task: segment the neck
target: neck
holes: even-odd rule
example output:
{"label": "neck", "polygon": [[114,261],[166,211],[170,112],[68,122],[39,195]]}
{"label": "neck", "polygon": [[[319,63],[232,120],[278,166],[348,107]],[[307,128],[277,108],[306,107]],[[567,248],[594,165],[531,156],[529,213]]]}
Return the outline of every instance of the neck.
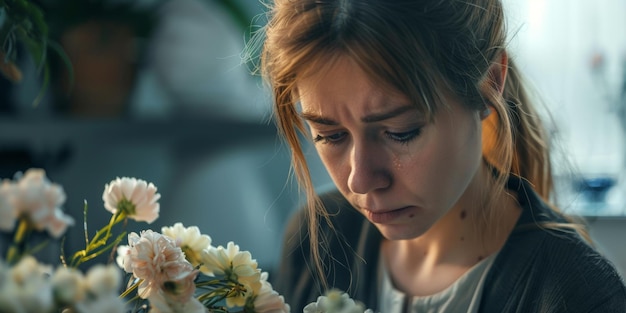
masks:
{"label": "neck", "polygon": [[[515,198],[506,192],[489,201],[495,194],[486,192],[485,186],[491,185],[486,180],[490,181],[488,169],[483,165],[479,173],[453,208],[425,233],[421,236],[410,240],[387,241],[383,242],[383,252],[387,257],[386,262],[399,271],[396,277],[408,274],[423,278],[426,282],[434,280],[440,282],[443,286],[431,285],[432,290],[420,291],[406,285],[407,292],[411,290],[414,294],[427,293],[445,288],[478,262],[499,250],[507,239],[521,212]],[[488,203],[499,210],[494,218],[485,218],[493,215],[486,212]],[[407,281],[408,284],[415,285],[414,281]],[[442,279],[440,273],[445,273]]]}

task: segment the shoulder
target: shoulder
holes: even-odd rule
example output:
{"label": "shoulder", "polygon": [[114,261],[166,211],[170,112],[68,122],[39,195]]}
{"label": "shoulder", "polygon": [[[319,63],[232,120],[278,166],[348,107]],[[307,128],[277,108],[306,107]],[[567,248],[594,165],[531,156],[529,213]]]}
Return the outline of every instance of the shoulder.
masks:
{"label": "shoulder", "polygon": [[626,310],[626,287],[623,279],[612,263],[592,246],[575,234],[566,233],[556,230],[544,230],[541,236],[541,245],[536,254],[533,262],[535,275],[533,275],[534,285],[544,290],[543,300],[552,305],[563,303],[575,304],[586,312],[605,304],[614,309],[614,305],[619,305],[622,312]]}
{"label": "shoulder", "polygon": [[513,234],[505,246],[500,252],[490,271],[484,296],[485,312],[519,310],[526,312],[626,312],[626,286],[623,279],[612,264],[595,249],[574,233],[538,227],[534,229]]}
{"label": "shoulder", "polygon": [[553,210],[528,187],[522,182],[517,189],[523,211],[516,227],[501,250],[489,274],[489,282],[494,287],[486,293],[491,302],[500,310],[513,307],[522,307],[527,311],[566,312],[590,312],[599,309],[604,312],[626,312],[626,285],[613,264],[589,243],[582,238],[562,215]]}
{"label": "shoulder", "polygon": [[562,274],[554,279],[574,280],[577,279],[585,280],[585,285],[595,282],[601,284],[612,282],[621,283],[621,278],[617,272],[613,264],[594,247],[583,239],[576,233],[570,230],[548,229],[538,230],[541,243],[538,255],[536,255],[538,264],[546,267],[546,270],[555,274],[560,273]]}

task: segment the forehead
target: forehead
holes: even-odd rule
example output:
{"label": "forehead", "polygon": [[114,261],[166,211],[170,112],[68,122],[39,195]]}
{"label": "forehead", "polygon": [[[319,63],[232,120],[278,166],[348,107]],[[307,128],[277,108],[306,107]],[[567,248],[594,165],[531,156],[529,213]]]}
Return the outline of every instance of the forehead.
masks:
{"label": "forehead", "polygon": [[[364,104],[361,108],[364,114],[375,113],[394,103],[399,103],[403,105],[413,105],[419,114],[428,120],[432,119],[439,106],[446,106],[443,95],[447,93],[437,88],[431,88],[428,94],[421,93],[419,86],[408,84],[397,86],[389,81],[399,79],[401,75],[395,76],[391,66],[385,66],[385,62],[373,64],[371,59],[365,60],[344,51],[327,52],[311,55],[305,64],[300,64],[300,69],[296,71],[294,86],[292,92],[297,111],[308,110],[312,113],[320,114],[321,106],[332,108],[331,104],[342,103],[338,95],[349,96],[349,101]],[[377,70],[381,66],[387,69],[382,71]]]}
{"label": "forehead", "polygon": [[319,113],[324,108],[334,107],[338,105],[357,104],[366,112],[376,111],[392,102],[409,102],[407,97],[377,81],[352,59],[347,57],[336,57],[323,64],[319,64],[314,70],[310,70],[297,81],[297,97],[303,110]]}

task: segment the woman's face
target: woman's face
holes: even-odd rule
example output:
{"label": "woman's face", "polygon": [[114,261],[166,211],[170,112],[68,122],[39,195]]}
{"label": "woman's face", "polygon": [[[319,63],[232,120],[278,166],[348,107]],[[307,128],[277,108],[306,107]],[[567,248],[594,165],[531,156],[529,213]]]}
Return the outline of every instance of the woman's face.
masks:
{"label": "woman's face", "polygon": [[303,116],[309,126],[317,151],[335,184],[348,201],[375,225],[386,238],[394,240],[415,238],[422,235],[446,215],[455,210],[462,212],[465,203],[471,204],[469,193],[479,182],[479,170],[481,166],[481,120],[478,113],[464,108],[452,97],[447,98],[447,106],[439,109],[432,123],[424,119],[406,97],[396,94],[391,94],[371,82],[363,71],[348,58],[340,58],[335,64],[304,79],[297,84]]}

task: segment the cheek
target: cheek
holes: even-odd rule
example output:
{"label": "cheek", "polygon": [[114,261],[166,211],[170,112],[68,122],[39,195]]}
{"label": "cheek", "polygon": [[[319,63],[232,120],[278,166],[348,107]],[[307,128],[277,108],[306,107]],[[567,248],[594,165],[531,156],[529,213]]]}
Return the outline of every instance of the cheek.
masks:
{"label": "cheek", "polygon": [[395,177],[401,178],[406,186],[434,207],[447,207],[463,193],[474,176],[479,166],[481,158],[481,142],[478,134],[470,130],[465,137],[456,132],[454,136],[436,136],[418,152],[401,156],[393,160]]}
{"label": "cheek", "polygon": [[324,151],[324,147],[316,147],[318,155],[330,177],[338,188],[343,189],[347,182],[350,173],[349,171],[350,167],[346,160],[341,156],[336,153],[332,154],[327,151]]}
{"label": "cheek", "polygon": [[396,179],[397,183],[404,185],[409,189],[413,189],[423,197],[435,194],[435,191],[441,189],[441,182],[445,179],[447,175],[446,171],[448,167],[442,159],[438,147],[430,147],[414,152],[400,156],[394,157],[392,162],[394,175]]}
{"label": "cheek", "polygon": [[467,128],[466,136],[458,136],[454,139],[449,141],[447,145],[441,149],[441,154],[439,158],[437,166],[440,177],[437,178],[441,188],[446,190],[446,196],[451,199],[455,199],[461,196],[465,191],[477,172],[480,166],[482,155],[482,146],[480,136],[480,132],[475,128]]}

